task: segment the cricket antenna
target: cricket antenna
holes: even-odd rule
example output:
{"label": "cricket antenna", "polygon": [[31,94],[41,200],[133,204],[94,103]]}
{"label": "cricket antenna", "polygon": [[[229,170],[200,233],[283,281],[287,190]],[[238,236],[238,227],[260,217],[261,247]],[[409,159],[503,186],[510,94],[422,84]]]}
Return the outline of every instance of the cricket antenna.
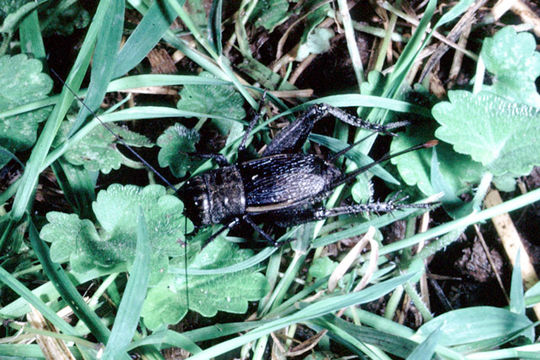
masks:
{"label": "cricket antenna", "polygon": [[349,181],[353,178],[360,174],[381,163],[398,156],[414,151],[425,148],[430,148],[435,146],[438,144],[438,140],[431,140],[425,143],[416,145],[401,151],[394,153],[385,155],[379,159],[374,161],[371,163],[361,167],[349,173],[344,174],[341,178],[331,184],[332,189],[340,185]]}
{"label": "cricket antenna", "polygon": [[171,183],[157,170],[140,155],[117,134],[113,131],[109,125],[102,120],[100,118],[86,103],[84,103],[83,99],[74,92],[56,72],[55,70],[51,68],[51,72],[73,95],[80,103],[83,107],[87,109],[100,123],[104,128],[112,134],[119,143],[125,147],[149,170],[156,174],[160,180],[164,182],[167,186],[177,194],[179,190]]}
{"label": "cricket antenna", "polygon": [[190,304],[189,297],[189,292],[188,271],[188,265],[187,244],[187,240],[186,236],[187,230],[187,218],[188,217],[184,216],[185,221],[184,226],[184,240],[183,244],[184,250],[184,271],[185,275],[186,293],[186,314],[189,310],[189,306]]}
{"label": "cricket antenna", "polygon": [[377,133],[373,132],[354,143],[335,153],[328,159],[329,162],[333,162],[338,158],[346,153],[356,146],[370,137],[374,136]]}
{"label": "cricket antenna", "polygon": [[[178,196],[179,190],[170,182],[157,170],[147,161],[140,155],[117,134],[113,131],[111,127],[100,118],[93,109],[91,109],[75,91],[64,81],[54,69],[50,68],[51,72],[54,76],[63,86],[69,90],[82,106],[88,110],[99,122],[103,127],[113,135],[115,139],[137,158],[146,168],[158,176],[159,179],[165,183],[168,188],[173,190]],[[187,241],[184,241],[184,258],[186,290],[186,297],[187,309],[189,312],[189,291],[187,269]],[[184,240],[187,230],[187,217],[185,217],[184,234]]]}

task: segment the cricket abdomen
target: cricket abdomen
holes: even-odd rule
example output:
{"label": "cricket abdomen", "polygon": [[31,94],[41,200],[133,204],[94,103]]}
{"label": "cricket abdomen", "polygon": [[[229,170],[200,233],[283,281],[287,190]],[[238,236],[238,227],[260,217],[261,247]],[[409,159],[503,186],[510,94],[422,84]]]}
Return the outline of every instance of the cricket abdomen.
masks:
{"label": "cricket abdomen", "polygon": [[330,184],[341,175],[340,171],[331,164],[314,155],[304,154],[278,154],[240,163],[238,167],[243,179],[246,202],[246,211],[249,213],[274,210],[286,208],[299,201],[312,198],[325,191]]}

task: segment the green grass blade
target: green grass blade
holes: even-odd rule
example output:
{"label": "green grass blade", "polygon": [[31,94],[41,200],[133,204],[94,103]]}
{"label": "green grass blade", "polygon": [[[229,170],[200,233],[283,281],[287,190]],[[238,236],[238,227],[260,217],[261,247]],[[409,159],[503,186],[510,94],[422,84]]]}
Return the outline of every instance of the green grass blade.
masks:
{"label": "green grass blade", "polygon": [[83,321],[93,334],[100,342],[105,343],[109,336],[109,330],[102,324],[98,315],[89,307],[65,273],[61,266],[51,261],[48,248],[40,237],[33,223],[30,222],[29,232],[31,245],[43,267],[44,272],[51,281],[61,296],[70,306],[77,317]]}
{"label": "green grass blade", "polygon": [[353,28],[351,16],[349,10],[349,6],[346,0],[339,0],[337,1],[340,14],[341,14],[344,30],[348,51],[352,62],[352,66],[355,74],[358,87],[360,88],[360,86],[364,80],[363,69],[363,65],[361,60],[360,53],[357,43]]}
{"label": "green grass blade", "polygon": [[174,20],[176,15],[166,1],[153,1],[148,10],[144,15],[141,21],[137,26],[117,55],[112,77],[115,78],[124,74],[131,70],[141,62],[164,35]]}
{"label": "green grass blade", "polygon": [[135,333],[139,320],[141,311],[144,301],[149,283],[151,250],[146,222],[141,208],[139,208],[137,235],[136,255],[124,293],[118,311],[106,348],[103,355],[103,359],[116,359],[120,356],[127,356],[125,350],[131,341]]}
{"label": "green grass blade", "polygon": [[81,125],[87,121],[87,117],[93,116],[92,111],[96,111],[99,107],[106,93],[108,85],[112,77],[115,64],[116,57],[110,54],[117,54],[122,36],[124,15],[124,1],[113,1],[105,11],[102,29],[98,34],[93,60],[90,82],[87,95],[85,99],[85,106],[81,107],[74,124],[68,135],[69,138]]}
{"label": "green grass blade", "polygon": [[59,330],[66,334],[78,336],[79,335],[72,326],[67,323],[39,298],[34,294],[22,283],[15,278],[7,271],[2,267],[0,267],[0,281],[11,289],[27,302],[34,307]]}
{"label": "green grass blade", "polygon": [[[169,347],[176,347],[184,349],[193,354],[201,352],[203,350],[185,333],[181,334],[171,330],[165,330],[163,331],[157,331],[150,335],[140,340],[133,342],[128,346],[127,350],[146,345],[155,345],[160,347],[161,350]],[[211,340],[219,337],[219,335],[213,334],[214,336],[210,337]],[[237,331],[232,332],[227,334],[237,333]],[[249,330],[253,327],[250,327],[245,330]],[[199,342],[204,340],[195,340]]]}
{"label": "green grass blade", "polygon": [[[64,88],[56,105],[44,126],[43,130],[35,145],[28,161],[15,197],[10,215],[10,224],[17,224],[22,218],[27,209],[27,207],[34,192],[43,163],[49,151],[60,125],[72,102],[73,96],[70,91]],[[104,13],[108,9],[108,5],[111,0],[104,0],[99,3],[97,10],[71,72],[66,80],[66,84],[75,91],[78,91],[91,58],[91,54],[97,34],[100,30]],[[10,236],[9,232],[5,232],[0,240],[0,250],[6,249],[6,241]],[[8,226],[9,229],[15,226]]]}
{"label": "green grass blade", "polygon": [[486,306],[478,306],[476,307],[464,308],[448,312],[438,316],[420,327],[416,335],[421,338],[426,338],[435,331],[440,331],[440,335],[439,344],[445,346],[452,346],[459,351],[470,351],[502,345],[518,335],[526,332],[534,325],[525,315],[517,314],[501,308]]}
{"label": "green grass blade", "polygon": [[431,19],[433,15],[437,4],[437,0],[430,0],[427,5],[420,22],[413,35],[407,44],[400,56],[394,67],[394,70],[390,76],[388,81],[385,86],[383,96],[393,98],[397,91],[401,86],[406,75],[413,65],[415,60],[419,53],[427,43],[422,41],[426,38],[425,35]]}
{"label": "green grass blade", "polygon": [[333,297],[327,298],[307,306],[295,313],[275,320],[261,326],[256,329],[236,338],[220,343],[190,358],[194,360],[199,359],[208,359],[222,354],[259,338],[267,335],[284,327],[300,322],[304,322],[350,306],[368,302],[377,299],[414,277],[417,274],[406,274],[372,286],[359,292]]}
{"label": "green grass blade", "polygon": [[[0,344],[0,355],[2,359],[46,359],[38,344],[29,344],[19,343],[17,344]],[[83,358],[79,352],[77,348],[71,347],[70,346],[69,351],[78,359]],[[95,357],[97,352],[94,351],[92,355]]]}
{"label": "green grass blade", "polygon": [[[188,85],[231,85],[232,83],[224,80],[208,78],[192,75],[178,75],[156,74],[147,74],[143,75],[137,75],[124,77],[110,82],[106,92],[123,91],[142,87],[157,86]],[[54,95],[42,100],[29,103],[16,107],[0,113],[0,117],[5,117],[14,116],[56,104],[60,98],[60,95]],[[83,99],[87,93],[87,89],[83,89],[76,94]]]}
{"label": "green grass blade", "polygon": [[430,229],[427,231],[382,247],[379,254],[383,255],[406,248],[410,247],[424,241],[446,234],[453,230],[466,226],[485,221],[495,216],[515,210],[531,204],[540,200],[540,189],[536,189],[525,194],[512,199],[493,207],[466,216]]}
{"label": "green grass blade", "polygon": [[222,20],[222,0],[213,0],[211,8],[209,15],[208,24],[208,28],[211,42],[217,54],[222,54],[222,32],[221,28]]}
{"label": "green grass blade", "polygon": [[34,58],[39,59],[45,59],[46,53],[41,33],[37,10],[33,10],[28,16],[24,18],[19,27],[21,49],[23,53],[32,54]]}
{"label": "green grass blade", "polygon": [[54,173],[59,186],[63,193],[64,197],[74,211],[78,214],[80,218],[93,219],[93,214],[91,204],[95,199],[95,190],[97,177],[95,173],[90,172],[81,167],[75,166],[62,159],[60,159],[50,165]]}
{"label": "green grass blade", "polygon": [[[70,273],[69,276],[74,286],[87,282],[106,275],[125,271],[126,270],[124,266],[118,266],[107,270],[107,272],[93,270],[84,274]],[[0,316],[13,318],[22,316],[30,310],[28,304],[24,298],[18,298],[0,309]],[[56,299],[60,297],[60,295],[54,286],[50,281],[32,290],[31,292],[35,297],[39,298]]]}
{"label": "green grass blade", "polygon": [[407,360],[422,360],[428,358],[432,358],[436,347],[441,335],[440,327],[436,329],[436,330],[429,334],[427,338],[416,347],[412,353],[407,356]]}

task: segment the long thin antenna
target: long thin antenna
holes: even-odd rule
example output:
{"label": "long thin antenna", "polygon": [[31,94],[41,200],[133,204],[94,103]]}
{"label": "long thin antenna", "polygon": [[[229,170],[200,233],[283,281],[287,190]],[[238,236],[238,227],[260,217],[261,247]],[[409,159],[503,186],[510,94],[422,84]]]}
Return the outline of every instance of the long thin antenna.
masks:
{"label": "long thin antenna", "polygon": [[76,94],[55,71],[55,70],[51,68],[51,72],[74,96],[81,104],[84,107],[99,121],[101,125],[105,127],[115,138],[120,144],[124,146],[148,169],[154,173],[172,190],[176,193],[178,193],[178,189],[173,185],[157,170],[140,155],[117,134],[113,131],[109,125],[102,120],[100,118],[88,105],[84,103],[83,99]]}
{"label": "long thin antenna", "polygon": [[190,304],[189,297],[189,291],[188,270],[188,265],[187,244],[187,240],[186,236],[187,228],[187,218],[188,217],[184,216],[185,221],[184,228],[184,241],[183,245],[184,249],[184,269],[185,273],[186,293],[186,310],[188,313]]}
{"label": "long thin antenna", "polygon": [[349,173],[344,174],[341,178],[331,184],[330,188],[334,189],[338,186],[349,181],[353,178],[378,164],[379,164],[390,159],[404,154],[410,152],[424,148],[430,148],[436,146],[439,142],[436,140],[431,140],[425,143],[416,145],[401,151],[394,153],[388,154],[384,156],[373,162],[359,168]]}
{"label": "long thin antenna", "polygon": [[373,135],[378,134],[374,132],[364,137],[358,141],[333,154],[332,155],[328,160],[329,162],[333,162],[334,161],[342,155],[343,155],[359,144],[364,141],[370,137],[375,136]]}
{"label": "long thin antenna", "polygon": [[[80,103],[85,108],[99,121],[101,125],[105,127],[115,138],[118,142],[128,149],[145,167],[154,173],[172,190],[178,195],[178,189],[171,183],[158,171],[129,145],[117,134],[112,130],[110,126],[106,123],[85,103],[81,97],[76,94],[74,90],[70,88],[54,69],[50,68],[51,72],[63,86],[67,88]],[[186,293],[187,312],[189,310],[189,287],[187,271],[187,241],[184,241],[184,253],[185,271]],[[184,238],[185,238],[187,227],[187,217],[185,217]]]}

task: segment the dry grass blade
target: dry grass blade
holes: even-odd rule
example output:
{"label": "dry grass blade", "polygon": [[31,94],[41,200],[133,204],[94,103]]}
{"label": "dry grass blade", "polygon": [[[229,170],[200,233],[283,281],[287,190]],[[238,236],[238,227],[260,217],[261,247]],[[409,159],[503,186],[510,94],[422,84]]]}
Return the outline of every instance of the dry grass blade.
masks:
{"label": "dry grass blade", "polygon": [[369,239],[372,239],[375,233],[375,227],[370,227],[368,231],[364,236],[347,254],[332,273],[328,281],[328,289],[331,293],[336,287],[338,282],[345,274],[356,260],[369,241]]}
{"label": "dry grass blade", "polygon": [[[58,339],[48,336],[40,335],[36,335],[37,342],[46,359],[57,360],[75,360],[75,357],[71,353],[63,340]],[[56,328],[51,323],[47,321],[39,311],[33,307],[31,307],[31,312],[27,313],[27,318],[29,322],[34,328],[53,332],[57,332]]]}
{"label": "dry grass blade", "polygon": [[[522,276],[525,289],[529,289],[539,281],[538,276],[535,271],[530,259],[522,243],[518,232],[511,218],[508,213],[492,217],[492,221],[501,240],[506,253],[513,266],[519,250],[520,252],[520,260]],[[502,198],[497,190],[491,190],[487,195],[484,202],[487,208],[492,207],[502,203]],[[533,308],[538,319],[540,319],[540,304],[536,304]]]}

